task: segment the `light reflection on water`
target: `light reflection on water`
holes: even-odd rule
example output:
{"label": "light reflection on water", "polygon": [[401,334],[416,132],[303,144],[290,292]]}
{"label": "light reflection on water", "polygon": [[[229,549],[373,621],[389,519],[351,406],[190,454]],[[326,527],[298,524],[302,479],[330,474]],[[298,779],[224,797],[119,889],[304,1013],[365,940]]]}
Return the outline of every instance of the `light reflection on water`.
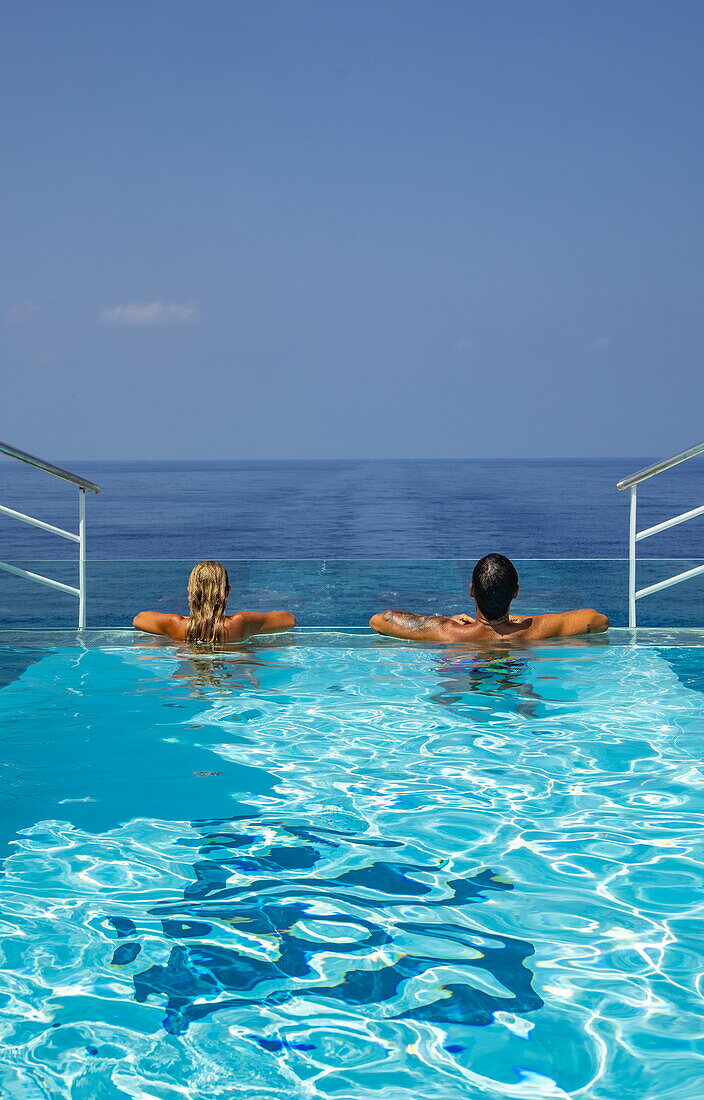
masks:
{"label": "light reflection on water", "polygon": [[704,696],[689,686],[701,675],[703,650],[680,651],[674,664],[667,650],[571,644],[569,648],[476,654],[455,647],[347,646],[270,645],[194,655],[160,643],[48,652],[0,691],[0,712],[7,790],[3,823],[8,855],[3,879],[0,1094],[9,1097],[225,1097],[448,1098],[472,1097],[699,1098],[704,1092],[700,1050],[702,771],[699,764]]}

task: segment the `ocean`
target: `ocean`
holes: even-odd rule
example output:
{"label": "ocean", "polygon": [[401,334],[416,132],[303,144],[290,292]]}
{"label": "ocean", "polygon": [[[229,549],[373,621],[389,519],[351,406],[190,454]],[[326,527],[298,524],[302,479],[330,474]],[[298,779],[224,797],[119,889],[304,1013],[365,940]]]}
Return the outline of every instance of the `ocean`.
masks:
{"label": "ocean", "polygon": [[[628,494],[616,491],[616,482],[654,459],[611,460],[441,461],[340,461],[132,462],[80,461],[66,466],[102,485],[100,496],[88,495],[89,553],[93,559],[147,558],[476,558],[492,550],[519,558],[602,558],[627,556]],[[75,524],[76,494],[72,486],[8,459],[0,464],[1,503],[57,524]],[[643,525],[702,504],[702,462],[695,460],[642,485],[638,510]],[[72,545],[0,516],[0,553],[7,559],[36,556],[46,558],[73,557]],[[646,556],[691,558],[700,552],[701,519],[642,543],[639,552]]]}
{"label": "ocean", "polygon": [[[530,567],[536,579],[522,588],[541,602],[530,610],[549,610],[572,597],[596,606],[599,598],[624,623],[629,494],[616,491],[616,482],[654,459],[394,461],[65,462],[67,467],[101,484],[100,495],[88,494],[88,545],[94,613],[109,587],[111,594],[95,625],[124,625],[145,598],[153,608],[183,595],[182,573],[196,560],[210,558],[243,563],[240,590],[264,607],[274,599],[296,601],[290,586],[307,589],[305,616],[310,625],[363,625],[371,611],[369,601],[414,596],[425,606],[465,585],[473,560],[494,550],[520,561],[548,559]],[[0,463],[1,504],[75,530],[77,509],[75,488],[9,459]],[[639,527],[647,526],[702,503],[701,458],[649,481],[639,490]],[[51,575],[63,579],[75,554],[75,545],[5,517],[0,517],[0,558],[25,564],[64,559]],[[29,624],[49,606],[63,626],[74,618],[70,599],[2,573],[0,591],[6,624]],[[639,554],[648,558],[700,560],[701,518],[639,544]],[[651,625],[670,625],[672,600],[676,598],[679,625],[694,625],[704,588],[696,581],[641,604]],[[316,580],[321,568],[330,580],[325,615],[316,612]],[[642,584],[685,568],[687,564],[649,564]],[[266,560],[278,559],[279,582],[261,592]],[[358,607],[348,586],[370,576],[376,579]],[[415,561],[427,563],[415,569],[413,585],[399,586],[391,581]],[[570,565],[567,559],[621,559],[610,564]],[[444,572],[446,579],[436,585],[428,580]],[[354,573],[344,563],[355,558]],[[364,559],[375,559],[365,572]]]}

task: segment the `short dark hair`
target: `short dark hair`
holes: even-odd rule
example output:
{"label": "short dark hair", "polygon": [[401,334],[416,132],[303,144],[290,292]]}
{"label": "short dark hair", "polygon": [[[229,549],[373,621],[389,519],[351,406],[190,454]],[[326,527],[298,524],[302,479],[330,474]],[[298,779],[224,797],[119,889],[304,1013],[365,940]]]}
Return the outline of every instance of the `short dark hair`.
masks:
{"label": "short dark hair", "polygon": [[493,621],[501,618],[507,613],[518,587],[518,574],[512,562],[503,555],[492,553],[482,558],[474,567],[472,578],[475,599],[479,609],[488,620]]}

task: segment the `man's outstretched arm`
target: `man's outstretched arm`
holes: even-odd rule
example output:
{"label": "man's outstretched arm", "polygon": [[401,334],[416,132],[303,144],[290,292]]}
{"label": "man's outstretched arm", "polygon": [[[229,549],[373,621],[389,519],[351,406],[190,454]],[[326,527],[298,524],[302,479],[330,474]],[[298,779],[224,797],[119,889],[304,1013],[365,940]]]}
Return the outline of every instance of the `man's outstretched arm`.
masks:
{"label": "man's outstretched arm", "polygon": [[610,625],[608,617],[592,608],[586,608],[555,614],[547,614],[538,617],[539,623],[537,630],[538,637],[567,637],[606,632]]}
{"label": "man's outstretched arm", "polygon": [[421,615],[399,610],[389,610],[373,615],[369,622],[370,627],[378,633],[388,636],[406,639],[413,639],[433,641],[440,641],[445,640],[445,624],[451,621],[444,617],[433,615]]}

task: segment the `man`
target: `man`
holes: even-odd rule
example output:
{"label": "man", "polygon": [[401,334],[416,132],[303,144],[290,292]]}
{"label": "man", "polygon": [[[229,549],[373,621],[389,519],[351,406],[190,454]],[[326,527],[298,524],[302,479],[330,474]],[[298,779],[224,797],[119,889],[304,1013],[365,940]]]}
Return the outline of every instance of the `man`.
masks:
{"label": "man", "polygon": [[461,614],[451,617],[420,615],[402,611],[387,611],[375,614],[368,624],[378,633],[394,637],[439,642],[496,643],[533,642],[549,638],[566,637],[607,631],[609,619],[593,609],[581,609],[561,613],[530,616],[511,616],[509,612],[511,603],[518,593],[518,574],[512,562],[501,554],[489,554],[480,560],[474,568],[470,592],[476,603],[476,615]]}

